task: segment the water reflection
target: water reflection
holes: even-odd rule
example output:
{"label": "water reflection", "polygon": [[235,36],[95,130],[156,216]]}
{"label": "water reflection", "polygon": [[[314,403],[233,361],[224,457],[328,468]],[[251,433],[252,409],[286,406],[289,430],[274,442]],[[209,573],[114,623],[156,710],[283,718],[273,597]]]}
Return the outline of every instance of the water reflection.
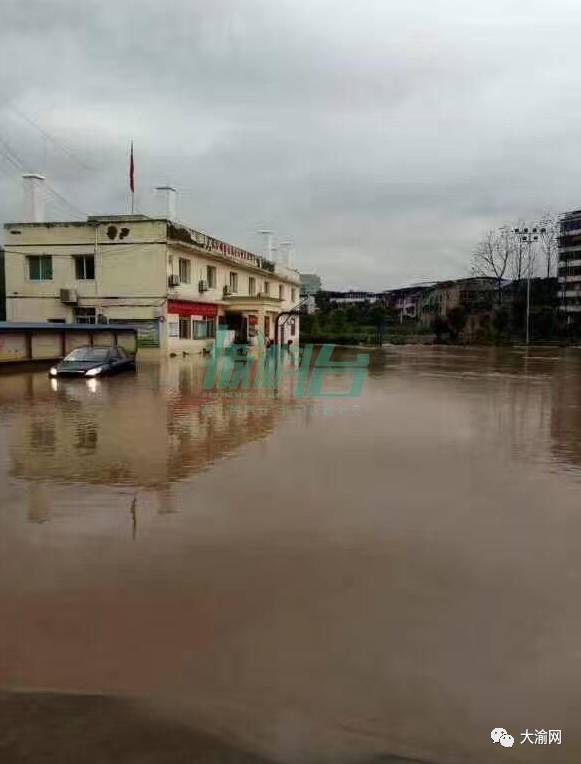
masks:
{"label": "water reflection", "polygon": [[[339,414],[341,400],[314,406],[293,399],[288,389],[272,390],[252,402],[202,391],[203,367],[194,361],[144,362],[138,376],[52,386],[42,373],[0,377],[0,584],[2,685],[9,688],[56,688],[63,692],[102,693],[147,699],[161,716],[174,716],[209,734],[224,736],[279,762],[379,760],[390,754],[424,761],[488,763],[497,759],[487,734],[493,726],[563,728],[567,744],[550,750],[552,762],[577,761],[581,735],[576,706],[581,673],[578,657],[581,621],[576,605],[581,579],[579,494],[581,485],[581,355],[577,351],[409,347],[374,352],[362,397],[347,414]],[[513,753],[523,762],[542,762],[544,751],[523,747]],[[342,387],[343,371],[331,374],[330,387]]]}
{"label": "water reflection", "polygon": [[[24,375],[20,381],[13,380],[4,391],[4,406],[10,408],[17,402],[19,406],[18,416],[13,419],[9,437],[12,461],[10,475],[29,480],[52,480],[62,483],[98,483],[106,485],[129,485],[166,491],[166,498],[159,502],[167,507],[171,503],[167,498],[167,488],[174,482],[197,472],[219,459],[234,453],[247,443],[268,436],[293,405],[290,388],[285,390],[283,407],[280,390],[263,390],[252,396],[239,398],[231,393],[220,395],[204,391],[202,386],[205,364],[189,360],[158,365],[154,363],[145,366],[136,380],[132,376],[105,380],[67,381],[46,380],[43,376]],[[11,388],[19,388],[20,398],[10,394]]]}

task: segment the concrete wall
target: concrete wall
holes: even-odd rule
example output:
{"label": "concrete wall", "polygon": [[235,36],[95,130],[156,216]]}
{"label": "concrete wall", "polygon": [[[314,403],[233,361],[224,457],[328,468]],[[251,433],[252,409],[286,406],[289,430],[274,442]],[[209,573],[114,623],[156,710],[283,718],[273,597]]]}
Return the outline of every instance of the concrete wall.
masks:
{"label": "concrete wall", "polygon": [[63,330],[56,324],[54,330],[14,329],[9,332],[0,331],[0,364],[5,363],[55,359],[61,358],[76,348],[84,345],[95,344],[111,345],[115,343],[115,335],[119,345],[132,354],[137,350],[134,332],[121,330],[101,331],[65,331],[63,341]]}
{"label": "concrete wall", "polygon": [[14,362],[26,360],[28,353],[27,342],[24,334],[16,332],[12,334],[4,333],[0,333],[0,362]]}

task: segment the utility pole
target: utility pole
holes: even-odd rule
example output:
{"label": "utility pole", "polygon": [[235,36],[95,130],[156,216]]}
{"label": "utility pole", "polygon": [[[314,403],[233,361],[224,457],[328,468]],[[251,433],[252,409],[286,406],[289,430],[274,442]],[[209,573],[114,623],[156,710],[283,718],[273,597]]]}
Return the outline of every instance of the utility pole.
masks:
{"label": "utility pole", "polygon": [[526,319],[525,340],[527,347],[530,343],[530,308],[531,286],[532,247],[534,243],[538,242],[540,234],[546,234],[546,228],[532,227],[530,228],[526,227],[521,229],[515,227],[514,233],[519,236],[520,240],[527,244],[527,282],[526,305]]}

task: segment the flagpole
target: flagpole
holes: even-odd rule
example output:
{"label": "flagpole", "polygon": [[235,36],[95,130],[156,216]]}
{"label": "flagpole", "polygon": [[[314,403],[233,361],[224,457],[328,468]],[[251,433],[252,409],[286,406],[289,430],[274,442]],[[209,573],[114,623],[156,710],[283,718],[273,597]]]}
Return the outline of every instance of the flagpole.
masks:
{"label": "flagpole", "polygon": [[135,188],[134,175],[134,162],[133,141],[131,141],[130,159],[129,174],[129,181],[131,193],[131,214],[134,215]]}

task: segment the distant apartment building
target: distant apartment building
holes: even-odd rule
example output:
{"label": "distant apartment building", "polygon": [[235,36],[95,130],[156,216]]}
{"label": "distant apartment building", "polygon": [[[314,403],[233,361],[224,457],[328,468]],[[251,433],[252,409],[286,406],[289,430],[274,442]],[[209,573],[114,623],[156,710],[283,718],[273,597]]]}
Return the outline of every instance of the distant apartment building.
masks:
{"label": "distant apartment building", "polygon": [[299,302],[300,280],[297,270],[205,234],[167,217],[150,217],[143,215],[91,216],[84,222],[30,222],[5,224],[7,320],[91,323],[122,323],[134,325],[138,329],[141,344],[157,347],[166,352],[200,352],[221,334],[224,342],[299,341],[299,316],[292,311]]}
{"label": "distant apartment building", "polygon": [[559,252],[558,280],[561,310],[566,314],[569,323],[578,322],[581,314],[581,209],[564,214],[560,222],[560,234],[558,242]]}
{"label": "distant apartment building", "polygon": [[473,329],[478,329],[480,322],[477,317],[481,317],[484,324],[489,320],[495,304],[498,300],[498,283],[495,278],[481,277],[468,278],[437,282],[427,293],[423,302],[421,318],[423,324],[428,325],[437,317],[446,318],[453,309],[460,308],[464,310]]}
{"label": "distant apartment building", "polygon": [[408,320],[414,321],[425,328],[432,327],[437,319],[446,320],[454,309],[461,308],[466,316],[466,333],[473,334],[489,325],[497,295],[497,280],[490,278],[475,277],[437,282],[423,282],[383,293],[383,301],[396,312],[401,322]]}
{"label": "distant apartment building", "polygon": [[396,312],[401,323],[405,320],[419,320],[423,311],[423,305],[427,295],[432,288],[436,285],[436,282],[423,282],[396,289],[387,290],[381,294],[382,301],[390,308]]}
{"label": "distant apartment building", "polygon": [[379,298],[378,294],[374,292],[358,291],[351,290],[347,291],[330,291],[326,290],[323,294],[331,302],[339,306],[342,305],[351,305],[363,303],[375,303]]}

